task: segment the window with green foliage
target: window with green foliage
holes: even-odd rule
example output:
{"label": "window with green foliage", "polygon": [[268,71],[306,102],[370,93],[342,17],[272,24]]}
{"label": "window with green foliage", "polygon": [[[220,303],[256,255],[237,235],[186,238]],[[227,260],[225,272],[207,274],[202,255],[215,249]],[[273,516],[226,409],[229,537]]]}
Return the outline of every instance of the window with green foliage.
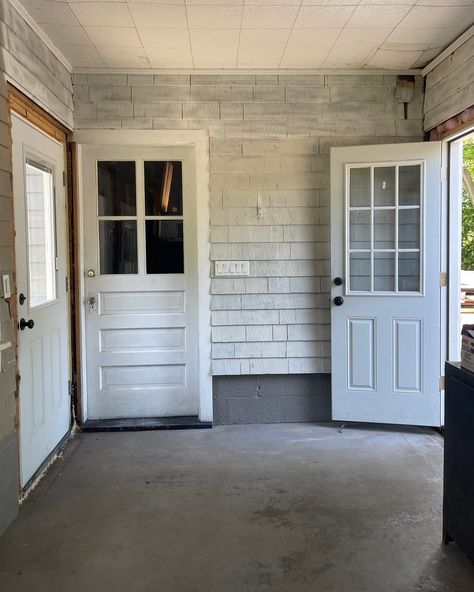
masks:
{"label": "window with green foliage", "polygon": [[464,270],[474,270],[474,136],[464,142],[463,155],[463,179],[462,202],[462,247],[461,268]]}

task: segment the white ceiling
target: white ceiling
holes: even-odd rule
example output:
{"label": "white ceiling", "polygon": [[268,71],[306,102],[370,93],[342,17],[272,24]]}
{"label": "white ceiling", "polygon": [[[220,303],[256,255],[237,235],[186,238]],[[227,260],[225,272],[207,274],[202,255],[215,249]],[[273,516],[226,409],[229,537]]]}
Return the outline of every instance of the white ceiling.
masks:
{"label": "white ceiling", "polygon": [[474,22],[474,0],[165,0],[133,1],[107,0],[103,1],[19,0],[32,17],[76,69],[91,68],[222,69],[378,68],[400,70],[423,67]]}

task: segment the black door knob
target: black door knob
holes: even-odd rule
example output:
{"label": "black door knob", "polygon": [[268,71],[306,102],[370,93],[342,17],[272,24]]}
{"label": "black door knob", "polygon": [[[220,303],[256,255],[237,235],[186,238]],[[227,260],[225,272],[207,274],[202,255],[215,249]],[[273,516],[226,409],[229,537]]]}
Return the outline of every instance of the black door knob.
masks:
{"label": "black door knob", "polygon": [[337,306],[341,306],[344,302],[344,301],[343,297],[340,296],[336,296],[334,299],[334,304]]}
{"label": "black door knob", "polygon": [[343,283],[343,278],[339,277],[335,277],[337,278],[334,278],[334,284],[337,286],[341,286]]}
{"label": "black door knob", "polygon": [[23,318],[21,318],[19,325],[20,330],[24,331],[26,327],[27,328],[31,329],[33,328],[35,324],[33,320],[31,319],[27,321]]}
{"label": "black door knob", "polygon": [[26,296],[22,293],[20,293],[19,298],[19,304],[22,305],[24,304],[26,300]]}

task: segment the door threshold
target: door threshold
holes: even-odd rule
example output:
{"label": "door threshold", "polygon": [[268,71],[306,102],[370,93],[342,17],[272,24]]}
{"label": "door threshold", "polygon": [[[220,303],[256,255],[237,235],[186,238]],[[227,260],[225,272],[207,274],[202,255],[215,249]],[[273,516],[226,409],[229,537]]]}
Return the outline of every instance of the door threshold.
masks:
{"label": "door threshold", "polygon": [[212,428],[212,422],[200,421],[197,416],[179,416],[175,417],[130,418],[88,420],[81,425],[81,432],[114,432],[137,431],[168,430],[193,429],[208,429]]}

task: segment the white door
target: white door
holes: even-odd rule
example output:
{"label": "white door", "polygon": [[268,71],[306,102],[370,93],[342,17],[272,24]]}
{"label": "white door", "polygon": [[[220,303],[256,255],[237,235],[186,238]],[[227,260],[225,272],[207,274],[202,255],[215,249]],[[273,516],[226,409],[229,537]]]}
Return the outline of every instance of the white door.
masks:
{"label": "white door", "polygon": [[21,483],[24,487],[67,432],[70,424],[70,400],[68,392],[69,362],[69,322],[66,280],[67,264],[66,211],[65,189],[63,185],[64,146],[12,113],[14,215],[19,332],[19,369],[21,377],[19,389],[20,454]]}
{"label": "white door", "polygon": [[179,416],[198,415],[197,262],[195,176],[194,153],[191,147],[99,147],[85,146],[83,151],[84,263],[85,275],[88,418],[93,419]]}
{"label": "white door", "polygon": [[440,321],[441,207],[441,143],[424,143],[333,148],[331,152],[331,265],[332,412],[334,420],[439,426],[441,414],[440,379],[441,336]]}

